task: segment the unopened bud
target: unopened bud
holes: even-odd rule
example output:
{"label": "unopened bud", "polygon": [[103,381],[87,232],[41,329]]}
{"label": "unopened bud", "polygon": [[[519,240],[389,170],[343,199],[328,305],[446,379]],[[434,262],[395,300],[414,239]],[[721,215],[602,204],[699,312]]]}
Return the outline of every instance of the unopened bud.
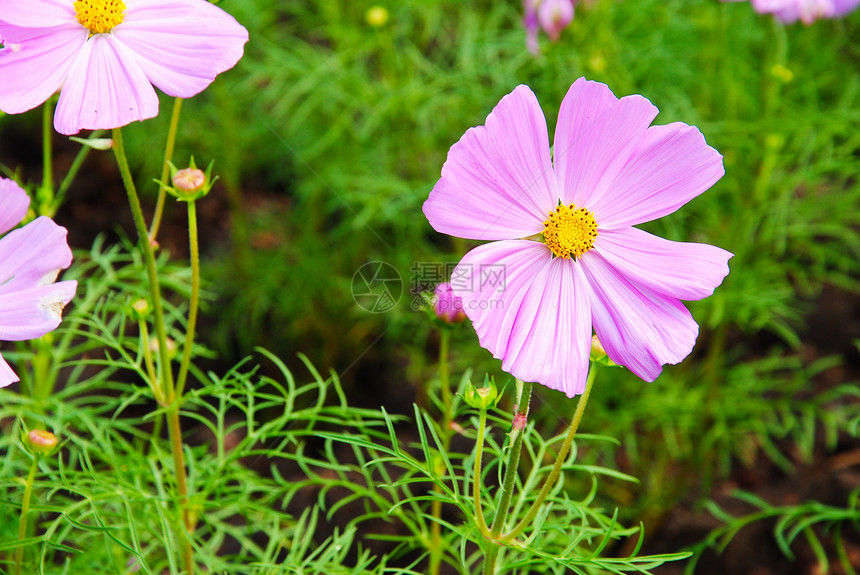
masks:
{"label": "unopened bud", "polygon": [[189,166],[178,170],[174,164],[169,163],[171,175],[171,180],[170,185],[158,181],[169,192],[180,201],[188,202],[192,202],[208,194],[218,177],[210,178],[213,163],[211,162],[205,171],[198,169],[192,156],[189,162]]}
{"label": "unopened bud", "polygon": [[463,308],[463,303],[462,299],[454,293],[450,283],[445,282],[437,285],[434,291],[434,298],[433,303],[435,315],[441,320],[448,324],[455,324],[463,322],[466,318]]}
{"label": "unopened bud", "polygon": [[493,380],[485,375],[484,387],[476,388],[473,384],[469,384],[465,392],[464,399],[467,404],[474,409],[485,410],[495,406],[499,398],[497,389]]}
{"label": "unopened bud", "polygon": [[[176,343],[173,339],[168,337],[166,340],[166,346],[169,359],[174,359],[177,354],[177,347]],[[152,353],[158,353],[160,348],[158,339],[155,337],[150,337],[149,342],[149,348]]]}
{"label": "unopened bud", "polygon": [[381,6],[373,6],[367,10],[365,18],[368,24],[377,28],[384,26],[387,22],[389,18],[389,13],[387,9]]}
{"label": "unopened bud", "polygon": [[191,194],[196,192],[202,189],[206,182],[206,176],[204,172],[197,168],[189,168],[179,169],[172,177],[172,181],[175,188],[178,192],[183,192]]}
{"label": "unopened bud", "polygon": [[606,351],[596,335],[593,335],[591,348],[590,359],[593,363],[604,366],[618,366],[609,357]]}
{"label": "unopened bud", "polygon": [[27,440],[34,453],[44,454],[48,454],[57,446],[58,442],[57,437],[51,432],[44,430],[37,429],[35,430],[31,430],[27,435]]}
{"label": "unopened bud", "polygon": [[129,307],[129,315],[134,319],[138,321],[144,320],[148,317],[151,310],[149,303],[146,299],[141,298],[131,303]]}

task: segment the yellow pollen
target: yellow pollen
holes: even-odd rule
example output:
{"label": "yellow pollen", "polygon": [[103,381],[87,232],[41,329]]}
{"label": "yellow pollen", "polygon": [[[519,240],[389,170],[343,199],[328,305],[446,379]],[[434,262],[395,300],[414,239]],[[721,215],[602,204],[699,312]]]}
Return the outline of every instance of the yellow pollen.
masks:
{"label": "yellow pollen", "polygon": [[83,26],[90,30],[90,34],[93,35],[108,32],[118,25],[123,22],[123,14],[126,7],[122,0],[76,0],[74,3],[77,19]]}
{"label": "yellow pollen", "polygon": [[566,205],[560,204],[555,211],[550,213],[548,218],[544,223],[544,241],[556,257],[576,259],[593,247],[594,240],[598,236],[597,225],[592,212],[584,208],[577,208],[574,204]]}

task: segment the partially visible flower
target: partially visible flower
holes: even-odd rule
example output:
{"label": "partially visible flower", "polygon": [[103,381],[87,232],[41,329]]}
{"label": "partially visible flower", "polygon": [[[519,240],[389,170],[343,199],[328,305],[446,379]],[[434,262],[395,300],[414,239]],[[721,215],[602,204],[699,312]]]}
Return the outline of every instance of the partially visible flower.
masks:
{"label": "partially visible flower", "polygon": [[[756,12],[772,14],[783,23],[793,23],[799,20],[809,26],[818,18],[838,18],[856,9],[860,4],[860,0],[749,0]],[[722,0],[736,2],[745,0]]]}
{"label": "partially visible flower", "polygon": [[565,28],[572,22],[574,15],[574,9],[573,0],[542,0],[538,8],[538,20],[542,28],[548,35],[552,42],[557,42],[559,38],[561,31]]}
{"label": "partially visible flower", "polygon": [[[20,341],[38,338],[55,329],[61,321],[62,310],[75,294],[77,282],[69,281],[54,283],[60,270],[68,267],[72,260],[72,254],[66,240],[66,229],[57,225],[49,218],[42,216],[22,227],[11,231],[0,239],[0,341]],[[30,202],[28,195],[14,181],[0,178],[0,234],[7,232],[19,223],[25,216]],[[0,354],[0,387],[7,386],[19,379]]]}
{"label": "partially visible flower", "polygon": [[[666,363],[679,363],[692,351],[699,327],[681,301],[707,298],[728,273],[729,252],[710,245],[668,241],[632,227],[668,215],[709,188],[724,175],[722,159],[696,128],[682,123],[650,126],[659,111],[645,98],[637,95],[618,99],[605,84],[578,79],[562,101],[551,155],[546,123],[536,98],[528,86],[520,86],[501,100],[482,126],[469,129],[450,149],[439,180],[422,208],[432,226],[439,232],[473,240],[494,240],[467,253],[452,274],[459,278],[452,290],[463,299],[465,312],[474,325],[480,344],[502,360],[502,368],[521,380],[540,383],[573,396],[584,392],[594,329],[609,358],[647,381],[655,380]],[[504,271],[504,281],[486,281],[486,269]],[[500,305],[480,305],[488,301],[498,301]]]}
{"label": "partially visible flower", "polygon": [[463,308],[463,300],[453,292],[450,282],[445,282],[437,285],[434,291],[434,295],[433,302],[435,315],[444,322],[450,324],[462,323],[466,318]]}
{"label": "partially visible flower", "polygon": [[108,129],[157,116],[158,100],[153,84],[170,96],[186,98],[196,95],[208,86],[218,74],[234,66],[241,57],[248,38],[247,30],[221,9],[203,0],[0,0],[0,34],[12,49],[0,49],[0,110],[10,114],[20,113],[39,106],[60,89],[60,96],[54,118],[55,130],[69,136],[83,129]]}
{"label": "partially visible flower", "polygon": [[523,0],[524,17],[523,24],[526,31],[526,44],[529,51],[536,55],[539,53],[538,32],[539,28],[543,29],[552,42],[557,42],[560,36],[561,31],[570,24],[574,16],[574,6],[575,0]]}

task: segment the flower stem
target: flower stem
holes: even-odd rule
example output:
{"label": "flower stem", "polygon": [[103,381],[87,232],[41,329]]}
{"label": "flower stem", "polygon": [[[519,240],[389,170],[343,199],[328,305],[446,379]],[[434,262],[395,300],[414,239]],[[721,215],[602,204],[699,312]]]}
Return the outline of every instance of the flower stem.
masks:
{"label": "flower stem", "polygon": [[557,481],[561,470],[566,460],[578,428],[594,382],[596,371],[596,366],[592,364],[588,377],[585,390],[578,400],[577,407],[566,436],[553,467],[542,488],[525,517],[507,534],[499,540],[503,543],[510,542],[527,528],[538,513],[541,506]]}
{"label": "flower stem", "polygon": [[[442,449],[447,452],[450,446],[451,437],[452,405],[449,372],[449,357],[450,329],[442,328],[440,336],[439,361],[439,375],[443,407],[441,436],[442,440]],[[438,575],[443,551],[441,540],[441,525],[440,521],[442,509],[442,503],[440,499],[434,499],[431,506],[431,515],[434,520],[431,526],[431,551],[428,575]]]}
{"label": "flower stem", "polygon": [[522,389],[512,427],[512,443],[504,476],[501,497],[490,531],[490,546],[486,554],[484,568],[484,575],[491,575],[495,573],[495,567],[496,559],[500,549],[499,540],[509,510],[521,452],[532,388],[532,383],[522,383]]}
{"label": "flower stem", "polygon": [[486,409],[481,409],[480,414],[479,427],[476,442],[476,449],[473,473],[473,486],[472,490],[476,516],[476,521],[479,529],[484,538],[490,538],[490,532],[484,518],[481,499],[482,471],[482,458],[486,425],[487,413]]}
{"label": "flower stem", "polygon": [[184,529],[179,532],[180,547],[186,575],[192,575],[194,571],[193,551],[189,540],[194,528],[194,522],[191,517],[188,507],[188,491],[183,451],[182,436],[179,414],[179,402],[175,401],[168,407],[167,414],[168,428],[176,476],[178,495]]}
{"label": "flower stem", "polygon": [[155,241],[159,230],[163,214],[166,196],[166,183],[170,174],[169,164],[172,160],[182,104],[182,98],[174,98],[174,104],[167,138],[165,148],[163,165],[156,205],[154,210],[153,219],[148,236],[151,242]]}
{"label": "flower stem", "polygon": [[157,383],[160,394],[166,406],[171,447],[174,463],[181,514],[186,530],[178,534],[186,573],[192,575],[194,568],[192,551],[188,535],[193,530],[187,508],[188,497],[179,414],[181,398],[176,396],[167,341],[162,303],[153,247],[148,235],[141,205],[129,168],[125,152],[120,128],[113,128],[114,151],[129,201],[138,236],[139,244],[144,257],[153,309],[153,315],[159,347],[160,367],[162,380]]}
{"label": "flower stem", "polygon": [[199,305],[200,279],[200,269],[196,201],[187,201],[188,211],[189,241],[191,272],[191,292],[185,342],[179,371],[176,384],[176,396],[181,398],[183,393],[190,364],[191,356],[195,335],[196,322]]}
{"label": "flower stem", "polygon": [[139,241],[139,245],[144,257],[153,309],[153,316],[158,344],[158,350],[160,358],[161,380],[157,383],[163,397],[169,401],[173,396],[173,378],[170,362],[162,303],[153,247],[148,238],[146,225],[141,205],[130,171],[123,144],[121,128],[113,128],[113,148],[128,197]]}
{"label": "flower stem", "polygon": [[[27,517],[29,511],[33,487],[40,457],[40,453],[35,453],[34,458],[27,477],[25,485],[25,491],[23,497],[17,539],[19,542],[26,538],[28,524]],[[16,547],[14,575],[20,575],[23,558],[23,546]]]}
{"label": "flower stem", "polygon": [[[82,145],[62,180],[53,200],[50,213],[45,215],[53,216],[63,203],[66,193],[77,175],[84,161],[92,148],[86,145]],[[101,137],[103,132],[100,130],[96,130],[89,135],[88,139],[92,140]]]}
{"label": "flower stem", "polygon": [[49,98],[43,105],[42,109],[43,113],[42,131],[43,157],[43,168],[42,189],[49,191],[53,197],[53,178],[52,155],[52,135],[53,99]]}

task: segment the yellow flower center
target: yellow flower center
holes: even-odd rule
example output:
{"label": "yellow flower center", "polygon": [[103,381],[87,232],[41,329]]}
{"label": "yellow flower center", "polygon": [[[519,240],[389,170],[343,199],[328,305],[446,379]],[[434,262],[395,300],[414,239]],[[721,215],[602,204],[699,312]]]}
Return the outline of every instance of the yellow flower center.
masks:
{"label": "yellow flower center", "polygon": [[74,4],[77,20],[85,27],[90,30],[91,35],[108,32],[118,25],[123,22],[123,14],[126,8],[125,3],[121,0],[76,0]]}
{"label": "yellow flower center", "polygon": [[555,211],[550,213],[548,218],[544,223],[544,241],[556,257],[576,259],[593,247],[594,240],[598,236],[597,225],[592,212],[584,208],[577,208],[574,204],[566,205],[560,204]]}

